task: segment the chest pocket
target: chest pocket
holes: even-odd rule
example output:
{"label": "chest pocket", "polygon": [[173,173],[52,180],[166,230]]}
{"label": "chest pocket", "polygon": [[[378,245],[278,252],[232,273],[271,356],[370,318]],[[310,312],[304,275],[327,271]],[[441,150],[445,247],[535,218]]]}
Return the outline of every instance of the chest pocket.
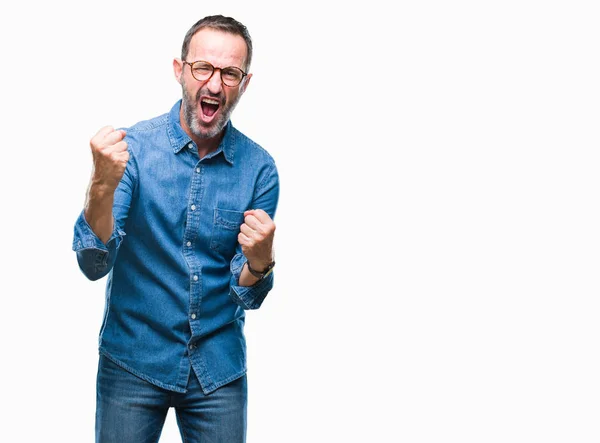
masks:
{"label": "chest pocket", "polygon": [[214,219],[210,245],[211,249],[218,251],[227,257],[233,257],[238,241],[238,235],[240,231],[240,227],[244,222],[244,212],[214,208]]}

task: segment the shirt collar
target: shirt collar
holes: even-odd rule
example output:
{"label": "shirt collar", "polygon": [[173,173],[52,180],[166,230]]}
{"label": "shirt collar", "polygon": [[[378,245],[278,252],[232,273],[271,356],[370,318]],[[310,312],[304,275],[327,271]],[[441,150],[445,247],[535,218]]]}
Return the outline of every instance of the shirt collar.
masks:
{"label": "shirt collar", "polygon": [[[180,122],[180,109],[182,100],[179,100],[172,108],[168,115],[168,136],[172,147],[175,154],[179,153],[183,148],[191,146],[197,149],[196,145],[182,128]],[[225,133],[216,151],[206,156],[210,158],[222,153],[227,161],[231,164],[233,164],[236,143],[235,142],[235,131],[229,119],[224,129]]]}

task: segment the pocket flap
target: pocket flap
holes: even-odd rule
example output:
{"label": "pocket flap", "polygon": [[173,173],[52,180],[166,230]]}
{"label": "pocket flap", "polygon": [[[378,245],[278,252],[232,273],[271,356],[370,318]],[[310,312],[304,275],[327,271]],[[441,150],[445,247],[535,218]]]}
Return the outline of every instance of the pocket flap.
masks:
{"label": "pocket flap", "polygon": [[215,208],[214,213],[214,218],[215,224],[234,230],[239,230],[240,226],[244,221],[244,212]]}

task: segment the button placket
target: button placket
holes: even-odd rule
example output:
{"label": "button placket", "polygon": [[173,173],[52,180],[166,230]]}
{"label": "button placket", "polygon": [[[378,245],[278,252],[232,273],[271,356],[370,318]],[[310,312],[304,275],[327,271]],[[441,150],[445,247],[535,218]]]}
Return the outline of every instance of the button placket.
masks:
{"label": "button placket", "polygon": [[[198,334],[200,329],[200,321],[199,308],[202,296],[201,273],[201,265],[194,251],[194,244],[198,238],[198,228],[200,224],[199,219],[201,215],[202,183],[202,170],[200,165],[196,163],[191,171],[191,185],[188,197],[187,206],[187,215],[183,243],[183,253],[188,264],[189,292],[189,302],[187,314],[191,332],[190,342],[188,342],[188,348],[190,353],[198,347],[195,342],[195,338]],[[190,144],[190,148],[194,147]]]}

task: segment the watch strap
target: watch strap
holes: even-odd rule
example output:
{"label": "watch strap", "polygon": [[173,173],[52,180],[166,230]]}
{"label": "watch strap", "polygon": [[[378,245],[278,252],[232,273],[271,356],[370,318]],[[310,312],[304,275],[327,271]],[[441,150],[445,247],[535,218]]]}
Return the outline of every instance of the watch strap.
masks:
{"label": "watch strap", "polygon": [[262,279],[269,275],[273,270],[276,261],[272,261],[267,267],[264,271],[260,272],[255,270],[250,266],[250,262],[247,262],[248,267],[248,271],[254,276],[257,278]]}

